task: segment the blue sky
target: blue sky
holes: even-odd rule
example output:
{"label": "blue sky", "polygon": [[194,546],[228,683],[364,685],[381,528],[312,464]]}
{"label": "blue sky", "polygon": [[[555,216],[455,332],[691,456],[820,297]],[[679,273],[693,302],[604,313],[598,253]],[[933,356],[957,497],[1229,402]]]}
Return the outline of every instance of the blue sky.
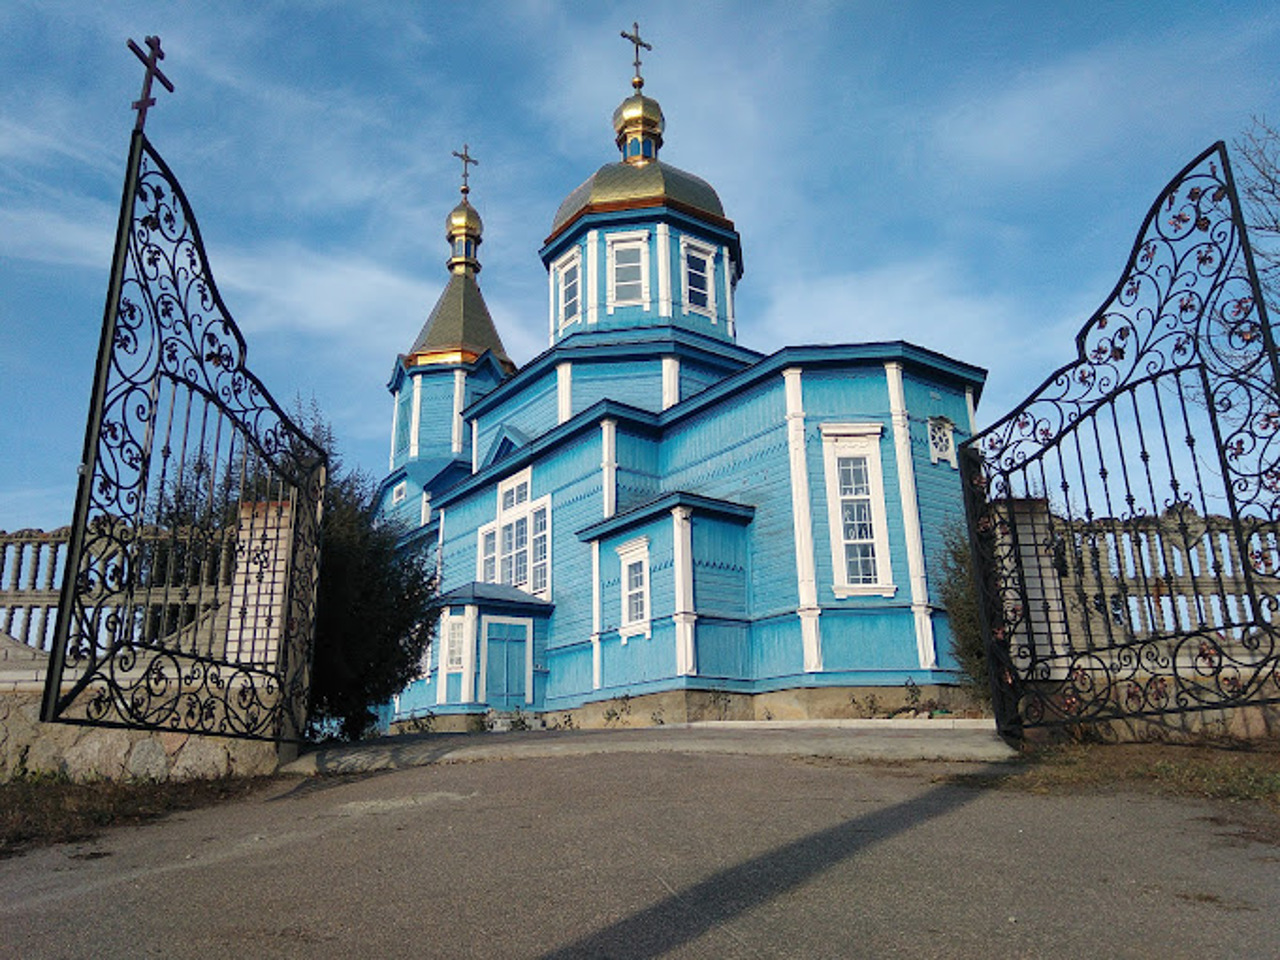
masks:
{"label": "blue sky", "polygon": [[561,198],[615,156],[609,116],[629,90],[631,48],[618,35],[636,19],[655,50],[645,58],[646,92],[661,101],[668,124],[663,159],[711,181],[743,238],[745,269],[737,300],[739,343],[766,352],[789,343],[906,339],[990,369],[979,424],[997,419],[1072,355],[1074,333],[1112,288],[1149,203],[1177,169],[1216,139],[1235,139],[1256,115],[1280,121],[1280,12],[1271,2],[1192,3],[662,2],[352,2],[168,3],[10,0],[0,7],[0,531],[69,521],[127,145],[142,71],[124,41],[159,34],[176,94],[160,92],[146,129],[194,204],[218,286],[249,343],[249,364],[281,401],[314,396],[334,425],[347,463],[385,471],[391,405],[385,386],[396,354],[409,347],[445,281],[443,219],[457,199],[460,145],[480,159],[471,194],[486,223],[481,286],[509,353],[523,363],[546,347],[546,278],[537,253]]}

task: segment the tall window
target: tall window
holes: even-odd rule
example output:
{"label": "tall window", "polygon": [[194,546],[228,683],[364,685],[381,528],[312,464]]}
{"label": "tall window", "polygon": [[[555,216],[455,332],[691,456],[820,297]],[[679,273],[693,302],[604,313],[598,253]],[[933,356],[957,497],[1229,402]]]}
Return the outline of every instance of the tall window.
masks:
{"label": "tall window", "polygon": [[497,518],[479,529],[477,578],[483,582],[507,584],[544,598],[549,598],[550,568],[550,497],[545,496],[536,501],[530,501],[530,470],[526,470],[499,485]]}
{"label": "tall window", "polygon": [[716,309],[714,283],[714,273],[715,249],[686,238],[681,239],[682,287],[685,313],[693,312],[701,313],[714,318]]}
{"label": "tall window", "polygon": [[445,670],[450,671],[460,671],[463,666],[463,653],[465,621],[461,618],[451,616],[447,621],[445,657]]}
{"label": "tall window", "polygon": [[621,610],[620,635],[626,637],[649,632],[650,613],[648,539],[640,536],[617,547],[620,562],[621,584]]}
{"label": "tall window", "polygon": [[839,597],[874,594],[888,597],[895,592],[890,566],[879,446],[882,427],[877,423],[860,424],[822,424],[834,592]]}
{"label": "tall window", "polygon": [[607,236],[608,299],[607,304],[610,313],[617,306],[648,306],[648,260],[649,248],[647,231],[630,231],[623,233],[615,233]]}
{"label": "tall window", "polygon": [[579,251],[575,249],[554,265],[556,309],[559,324],[562,328],[577,321],[581,314],[581,261]]}

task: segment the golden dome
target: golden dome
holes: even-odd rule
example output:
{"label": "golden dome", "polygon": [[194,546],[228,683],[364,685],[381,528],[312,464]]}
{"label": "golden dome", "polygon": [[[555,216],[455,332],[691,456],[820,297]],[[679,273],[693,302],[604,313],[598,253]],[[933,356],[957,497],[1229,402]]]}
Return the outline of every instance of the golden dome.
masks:
{"label": "golden dome", "polygon": [[591,177],[572,192],[561,204],[554,218],[549,241],[557,235],[581,214],[594,211],[606,211],[667,205],[732,229],[732,223],[726,218],[722,204],[714,188],[703,179],[660,161],[653,161],[642,165],[621,162],[604,165]]}
{"label": "golden dome", "polygon": [[665,121],[659,102],[639,92],[625,99],[615,110],[612,121],[615,132],[620,137],[629,126],[638,125],[654,131],[660,137],[665,127]]}
{"label": "golden dome", "polygon": [[446,220],[446,238],[451,241],[459,234],[480,235],[484,229],[480,215],[465,198],[451,211]]}

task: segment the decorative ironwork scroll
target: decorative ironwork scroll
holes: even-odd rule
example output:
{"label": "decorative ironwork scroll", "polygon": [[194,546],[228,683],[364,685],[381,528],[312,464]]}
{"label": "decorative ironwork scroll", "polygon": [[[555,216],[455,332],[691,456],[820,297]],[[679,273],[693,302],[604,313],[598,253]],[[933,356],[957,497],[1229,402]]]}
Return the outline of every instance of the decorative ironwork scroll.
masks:
{"label": "decorative ironwork scroll", "polygon": [[162,729],[262,739],[297,739],[304,731],[312,650],[320,516],[326,469],[325,454],[286,416],[246,365],[246,345],[216,289],[192,209],[173,174],[140,130],[133,135],[79,485],[43,708],[44,720]]}
{"label": "decorative ironwork scroll", "polygon": [[1143,717],[1280,702],[1280,597],[1280,410],[1277,357],[1225,148],[1220,142],[1197,157],[1170,182],[1148,213],[1119,283],[1076,337],[1077,359],[1054,372],[1020,407],[963,445],[961,465],[998,721],[1004,733],[1017,735],[1023,727]]}

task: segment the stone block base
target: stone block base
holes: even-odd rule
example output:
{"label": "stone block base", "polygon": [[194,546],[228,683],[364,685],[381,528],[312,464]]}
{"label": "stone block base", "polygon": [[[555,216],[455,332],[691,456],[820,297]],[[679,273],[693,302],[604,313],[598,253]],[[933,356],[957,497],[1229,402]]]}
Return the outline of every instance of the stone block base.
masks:
{"label": "stone block base", "polygon": [[173,732],[141,731],[44,722],[39,721],[41,693],[33,690],[0,691],[0,781],[27,775],[65,776],[73,780],[185,780],[274,774],[280,762],[293,756],[281,757],[277,744]]}

